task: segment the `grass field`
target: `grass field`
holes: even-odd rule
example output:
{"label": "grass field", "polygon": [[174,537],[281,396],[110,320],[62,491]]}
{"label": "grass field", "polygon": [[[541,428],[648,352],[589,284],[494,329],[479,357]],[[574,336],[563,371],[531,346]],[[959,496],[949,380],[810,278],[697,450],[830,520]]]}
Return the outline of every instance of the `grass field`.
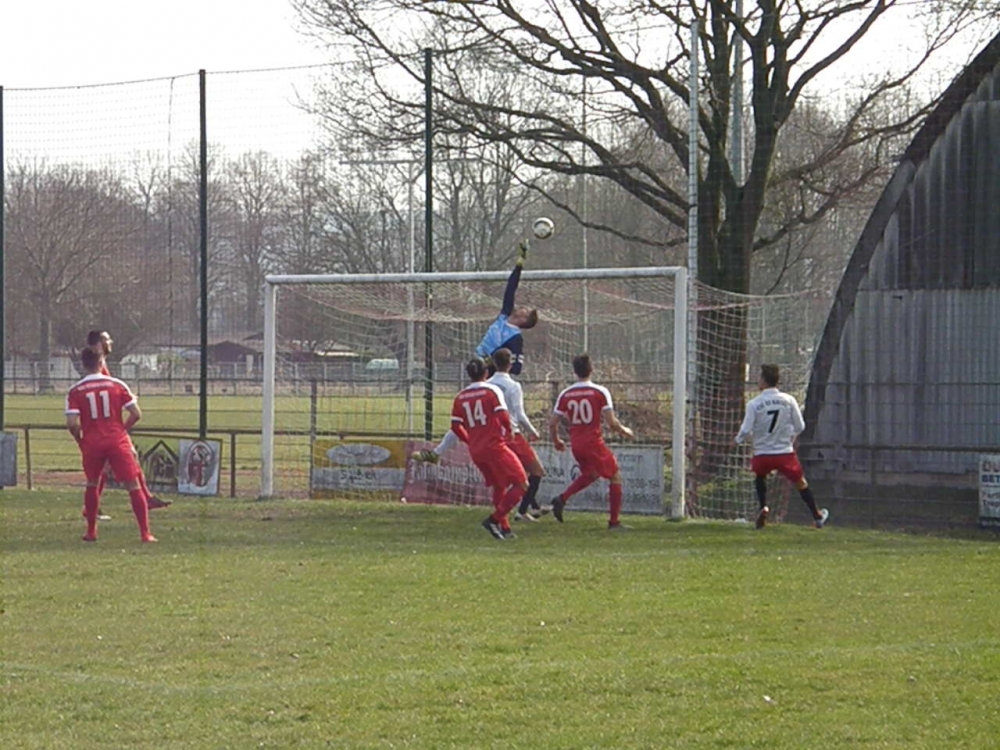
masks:
{"label": "grass field", "polygon": [[102,525],[98,544],[82,544],[79,493],[0,492],[0,691],[1,748],[404,748],[996,748],[1000,714],[1000,631],[996,624],[1000,553],[995,535],[971,533],[955,538],[780,525],[756,532],[748,525],[635,519],[632,533],[608,534],[603,516],[569,513],[563,526],[547,518],[508,542],[494,542],[479,525],[482,509],[317,501],[262,503],[178,498],[174,506],[151,516],[160,544],[142,546],[121,492],[103,504],[115,519]]}

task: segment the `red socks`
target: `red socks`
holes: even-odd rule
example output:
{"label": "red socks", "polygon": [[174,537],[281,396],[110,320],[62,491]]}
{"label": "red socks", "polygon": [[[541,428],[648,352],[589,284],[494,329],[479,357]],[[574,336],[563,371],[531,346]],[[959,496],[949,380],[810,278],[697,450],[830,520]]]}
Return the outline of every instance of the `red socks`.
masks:
{"label": "red socks", "polygon": [[138,478],[140,490],[142,491],[147,501],[152,497],[152,493],[149,490],[143,473],[140,471]]}
{"label": "red socks", "polygon": [[492,493],[492,499],[495,510],[491,517],[503,530],[510,530],[509,515],[510,511],[517,507],[524,495],[526,490],[518,486],[513,486],[505,495],[502,489],[494,487]]}
{"label": "red socks", "polygon": [[620,513],[623,501],[622,496],[622,484],[610,484],[609,489],[609,500],[610,516],[609,523],[613,525],[620,523]]}
{"label": "red socks", "polygon": [[97,531],[97,521],[99,502],[99,489],[95,486],[87,486],[84,495],[84,514],[87,524],[87,532],[84,538],[88,540],[92,540],[96,539]]}
{"label": "red socks", "polygon": [[599,478],[595,475],[581,475],[569,485],[569,486],[560,496],[564,501],[568,501],[571,497],[594,483]]}
{"label": "red socks", "polygon": [[145,540],[152,536],[149,529],[148,518],[148,507],[146,497],[141,489],[138,489],[129,491],[129,495],[133,512],[136,518],[142,538]]}

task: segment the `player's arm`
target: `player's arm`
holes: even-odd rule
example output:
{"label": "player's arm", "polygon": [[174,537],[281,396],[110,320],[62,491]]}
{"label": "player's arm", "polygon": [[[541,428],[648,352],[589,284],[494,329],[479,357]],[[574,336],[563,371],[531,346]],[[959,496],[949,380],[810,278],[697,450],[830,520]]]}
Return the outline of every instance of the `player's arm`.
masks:
{"label": "player's arm", "polygon": [[512,438],[512,427],[510,414],[505,406],[496,408],[497,420],[500,426],[504,431],[508,441]]}
{"label": "player's arm", "polygon": [[461,419],[453,417],[451,424],[451,432],[455,434],[462,442],[467,443],[469,442],[469,435]]}
{"label": "player's arm", "polygon": [[129,431],[141,418],[141,411],[137,403],[133,400],[125,405],[124,408],[128,415],[124,421],[123,425],[126,431]]}
{"label": "player's arm", "polygon": [[66,413],[66,425],[68,430],[77,442],[80,442],[82,438],[82,430],[79,412]]}
{"label": "player's arm", "polygon": [[606,407],[603,411],[603,415],[606,423],[611,430],[627,438],[631,438],[635,435],[630,428],[622,424],[616,415],[612,407]]}
{"label": "player's arm", "polygon": [[509,339],[502,345],[511,351],[511,366],[509,371],[511,375],[520,375],[522,370],[523,358],[523,337],[520,333]]}
{"label": "player's arm", "polygon": [[549,436],[552,443],[557,451],[561,451],[565,450],[565,444],[559,433],[560,424],[563,420],[563,415],[559,412],[554,410],[549,419]]}
{"label": "player's arm", "polygon": [[514,268],[508,279],[502,304],[501,315],[509,315],[513,312],[516,292],[519,284],[522,269],[527,253],[527,246],[523,241],[518,245],[518,253]]}
{"label": "player's arm", "polygon": [[539,433],[530,420],[524,408],[523,393],[519,383],[517,385],[516,394],[512,408],[512,419],[521,427],[523,431],[529,434],[536,439],[539,437]]}
{"label": "player's arm", "polygon": [[735,440],[736,445],[741,445],[745,442],[747,437],[751,434],[755,418],[755,414],[752,402],[748,402],[745,411],[745,416]]}

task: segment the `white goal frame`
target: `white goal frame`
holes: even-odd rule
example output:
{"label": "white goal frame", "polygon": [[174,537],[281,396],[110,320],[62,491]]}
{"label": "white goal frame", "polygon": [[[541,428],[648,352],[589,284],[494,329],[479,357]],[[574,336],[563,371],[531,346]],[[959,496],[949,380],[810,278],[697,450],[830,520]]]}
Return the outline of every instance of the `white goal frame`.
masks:
{"label": "white goal frame", "polygon": [[[261,460],[260,499],[272,499],[274,491],[274,453],[277,338],[276,322],[278,287],[293,285],[343,284],[354,285],[395,283],[412,285],[441,282],[505,282],[510,271],[483,272],[400,273],[390,274],[325,274],[269,275],[265,277],[264,306]],[[685,510],[687,412],[688,342],[689,331],[688,288],[689,282],[687,268],[679,266],[656,267],[605,268],[525,271],[520,278],[522,283],[534,281],[594,281],[598,280],[660,277],[674,279],[673,394],[672,424],[673,444],[672,449],[671,518],[684,518]]]}

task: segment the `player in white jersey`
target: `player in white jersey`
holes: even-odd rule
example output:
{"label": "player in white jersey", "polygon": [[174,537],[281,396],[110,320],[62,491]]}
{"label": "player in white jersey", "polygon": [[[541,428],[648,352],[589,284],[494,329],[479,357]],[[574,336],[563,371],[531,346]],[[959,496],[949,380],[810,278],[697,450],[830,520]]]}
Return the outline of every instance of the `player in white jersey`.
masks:
{"label": "player in white jersey", "polygon": [[[486,381],[500,389],[508,406],[513,435],[509,446],[521,462],[528,474],[529,486],[514,517],[517,520],[535,521],[551,509],[539,507],[536,497],[544,470],[534,450],[526,439],[525,432],[537,440],[539,434],[524,411],[522,386],[509,375],[513,362],[513,355],[510,349],[503,347],[493,352],[492,365],[498,371]],[[412,457],[417,460],[436,464],[445,453],[459,441],[454,433],[450,430],[434,449],[419,451]]]}
{"label": "player in white jersey", "polygon": [[766,500],[766,477],[773,471],[777,471],[793,483],[812,514],[817,528],[822,528],[829,516],[828,509],[818,509],[795,451],[794,442],[805,426],[799,406],[794,397],[777,389],[780,373],[777,365],[762,365],[759,383],[761,393],[748,402],[743,422],[734,442],[742,445],[749,436],[753,441],[753,454],[751,469],[755,476],[755,488],[760,507],[756,522],[756,528],[763,528],[770,513]]}
{"label": "player in white jersey", "polygon": [[512,429],[511,448],[527,472],[529,486],[513,519],[524,521],[535,521],[549,510],[543,510],[537,502],[536,497],[544,471],[540,461],[529,440],[538,439],[539,435],[525,411],[522,385],[510,376],[514,360],[513,352],[504,346],[493,352],[492,363],[497,372],[486,381],[496,386],[502,391],[509,410]]}

